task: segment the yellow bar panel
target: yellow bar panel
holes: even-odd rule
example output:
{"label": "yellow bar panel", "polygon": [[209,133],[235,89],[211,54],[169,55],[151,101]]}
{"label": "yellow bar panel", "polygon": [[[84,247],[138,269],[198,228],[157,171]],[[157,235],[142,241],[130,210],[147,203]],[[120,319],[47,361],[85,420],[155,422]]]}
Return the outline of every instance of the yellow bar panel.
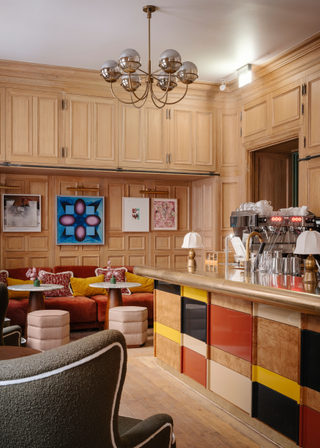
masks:
{"label": "yellow bar panel", "polygon": [[181,286],[181,296],[182,296],[200,301],[205,302],[203,303],[208,303],[208,295],[207,291],[205,291],[198,289],[185,286]]}
{"label": "yellow bar panel", "polygon": [[154,322],[154,332],[167,338],[181,345],[181,334],[180,332],[158,322]]}
{"label": "yellow bar panel", "polygon": [[295,382],[275,373],[263,368],[253,364],[252,369],[252,381],[258,382],[263,385],[280,393],[296,401],[300,405],[300,386]]}

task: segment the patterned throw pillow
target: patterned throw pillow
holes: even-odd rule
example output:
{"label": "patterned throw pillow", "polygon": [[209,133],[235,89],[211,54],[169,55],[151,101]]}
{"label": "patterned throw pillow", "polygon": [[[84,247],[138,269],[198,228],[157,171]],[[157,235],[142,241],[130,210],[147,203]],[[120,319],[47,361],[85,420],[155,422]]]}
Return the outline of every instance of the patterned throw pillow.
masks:
{"label": "patterned throw pillow", "polygon": [[4,270],[1,270],[0,273],[0,282],[4,283],[7,287],[7,280],[6,280],[9,275],[8,271]]}
{"label": "patterned throw pillow", "polygon": [[[125,272],[128,270],[124,267],[120,267],[122,268],[115,268],[117,269],[112,268],[108,268],[102,269],[104,268],[98,268],[95,270],[95,274],[98,275],[104,274],[105,278],[105,282],[110,282],[111,277],[114,275],[117,283],[122,282],[126,282]],[[131,295],[131,291],[127,288],[122,288],[121,290],[122,294],[127,295]]]}
{"label": "patterned throw pillow", "polygon": [[60,289],[51,291],[44,291],[45,297],[58,297],[73,296],[72,292],[70,288],[70,278],[74,276],[72,271],[67,271],[59,273],[50,273],[43,270],[40,270],[38,274],[38,278],[45,284],[63,285],[64,287]]}

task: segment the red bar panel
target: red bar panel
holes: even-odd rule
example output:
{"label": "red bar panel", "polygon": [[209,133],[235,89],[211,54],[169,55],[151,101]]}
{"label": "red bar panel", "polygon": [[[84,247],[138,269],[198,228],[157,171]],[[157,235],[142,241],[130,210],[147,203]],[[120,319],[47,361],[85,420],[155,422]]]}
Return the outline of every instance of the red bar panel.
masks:
{"label": "red bar panel", "polygon": [[182,349],[182,372],[186,375],[199,383],[205,387],[206,387],[206,374],[207,370],[206,365],[206,358],[203,356],[183,346]]}
{"label": "red bar panel", "polygon": [[300,446],[303,446],[305,448],[319,448],[320,444],[320,413],[306,406],[300,406]]}
{"label": "red bar panel", "polygon": [[252,358],[252,316],[244,313],[214,305],[210,305],[209,344],[234,355],[251,362]]}

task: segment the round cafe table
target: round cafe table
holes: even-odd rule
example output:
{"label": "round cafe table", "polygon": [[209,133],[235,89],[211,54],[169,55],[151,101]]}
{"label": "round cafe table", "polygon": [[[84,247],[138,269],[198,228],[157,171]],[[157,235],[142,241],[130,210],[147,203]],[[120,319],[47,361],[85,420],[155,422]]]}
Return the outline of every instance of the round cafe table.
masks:
{"label": "round cafe table", "polygon": [[61,289],[63,288],[63,285],[49,284],[42,284],[39,286],[35,286],[32,284],[20,284],[16,285],[8,286],[8,290],[17,291],[30,291],[27,313],[39,310],[43,310],[45,309],[43,292],[46,291]]}
{"label": "round cafe table", "polygon": [[122,300],[122,296],[121,289],[141,286],[141,283],[129,282],[119,282],[115,283],[105,282],[100,282],[96,283],[92,283],[88,286],[95,288],[104,288],[109,289],[109,298],[107,304],[105,320],[104,329],[109,329],[109,308],[111,308],[123,305]]}
{"label": "round cafe table", "polygon": [[0,346],[0,361],[5,360],[13,359],[28,356],[35,354],[41,353],[40,351],[33,349],[23,347],[11,346]]}

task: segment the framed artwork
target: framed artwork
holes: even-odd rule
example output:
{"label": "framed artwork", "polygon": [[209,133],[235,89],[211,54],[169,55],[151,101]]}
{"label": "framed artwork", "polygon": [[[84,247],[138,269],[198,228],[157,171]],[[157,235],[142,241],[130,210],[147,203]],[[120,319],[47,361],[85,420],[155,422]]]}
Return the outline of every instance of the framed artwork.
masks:
{"label": "framed artwork", "polygon": [[152,199],[152,226],[153,230],[177,230],[178,226],[177,220],[178,216],[177,211],[177,199]]}
{"label": "framed artwork", "polygon": [[104,197],[96,196],[92,197],[86,196],[62,196],[56,195],[56,245],[100,245],[104,244]]}
{"label": "framed artwork", "polygon": [[122,197],[122,232],[149,232],[149,198],[142,198]]}
{"label": "framed artwork", "polygon": [[3,217],[3,232],[41,232],[41,195],[3,194],[3,211],[2,215]]}

